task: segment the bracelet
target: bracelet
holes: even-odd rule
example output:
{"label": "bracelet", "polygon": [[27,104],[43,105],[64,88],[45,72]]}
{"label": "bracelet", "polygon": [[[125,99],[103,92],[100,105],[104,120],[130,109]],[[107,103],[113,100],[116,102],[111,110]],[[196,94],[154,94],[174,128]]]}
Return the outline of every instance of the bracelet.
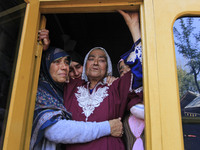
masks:
{"label": "bracelet", "polygon": [[140,38],[133,44],[136,46],[141,42],[141,38]]}
{"label": "bracelet", "polygon": [[139,38],[133,45],[131,49],[133,49],[141,42],[141,38]]}

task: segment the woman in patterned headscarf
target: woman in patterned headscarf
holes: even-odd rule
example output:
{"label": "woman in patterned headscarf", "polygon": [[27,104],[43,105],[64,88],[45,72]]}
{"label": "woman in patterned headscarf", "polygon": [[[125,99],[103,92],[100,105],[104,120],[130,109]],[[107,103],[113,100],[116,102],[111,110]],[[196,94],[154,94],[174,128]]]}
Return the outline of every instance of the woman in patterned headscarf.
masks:
{"label": "woman in patterned headscarf", "polygon": [[43,55],[41,67],[41,72],[38,87],[34,115],[32,134],[30,146],[30,149],[39,150],[55,150],[57,147],[57,143],[81,143],[90,141],[101,137],[102,136],[110,135],[110,133],[114,136],[120,136],[121,128],[120,128],[113,132],[113,128],[116,124],[120,126],[121,124],[119,120],[120,119],[98,123],[92,122],[94,123],[89,122],[87,123],[83,122],[79,122],[70,120],[72,115],[66,109],[63,104],[63,87],[68,77],[69,66],[71,59],[69,55],[64,51],[58,48],[51,48],[44,52]]}

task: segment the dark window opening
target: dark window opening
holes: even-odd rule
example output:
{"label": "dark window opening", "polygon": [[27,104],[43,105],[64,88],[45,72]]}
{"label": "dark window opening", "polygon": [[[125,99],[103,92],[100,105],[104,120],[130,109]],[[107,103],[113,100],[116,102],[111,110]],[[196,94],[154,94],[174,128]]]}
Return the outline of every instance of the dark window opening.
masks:
{"label": "dark window opening", "polygon": [[84,57],[91,48],[98,46],[105,48],[110,56],[113,64],[113,72],[114,76],[118,76],[117,64],[121,55],[130,49],[133,43],[131,35],[125,22],[120,14],[116,12],[117,13],[91,13],[69,14],[51,14],[45,15],[47,19],[47,28],[50,32],[51,46],[59,47],[66,50],[74,50],[80,54]]}

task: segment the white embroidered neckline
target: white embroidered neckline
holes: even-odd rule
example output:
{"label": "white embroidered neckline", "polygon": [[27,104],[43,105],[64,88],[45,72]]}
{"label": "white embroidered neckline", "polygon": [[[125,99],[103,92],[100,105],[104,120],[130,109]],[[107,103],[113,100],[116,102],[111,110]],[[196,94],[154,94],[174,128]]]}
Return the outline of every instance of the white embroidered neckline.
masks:
{"label": "white embroidered neckline", "polygon": [[85,86],[80,86],[76,88],[78,89],[77,93],[75,93],[75,95],[77,99],[79,106],[82,107],[83,112],[82,112],[86,117],[86,121],[87,121],[89,116],[92,114],[95,109],[95,108],[99,106],[102,101],[103,103],[104,98],[108,96],[107,89],[109,88],[106,86],[102,88],[98,88],[97,92],[96,89],[97,86],[94,88],[92,94],[90,94],[88,88],[83,87]]}

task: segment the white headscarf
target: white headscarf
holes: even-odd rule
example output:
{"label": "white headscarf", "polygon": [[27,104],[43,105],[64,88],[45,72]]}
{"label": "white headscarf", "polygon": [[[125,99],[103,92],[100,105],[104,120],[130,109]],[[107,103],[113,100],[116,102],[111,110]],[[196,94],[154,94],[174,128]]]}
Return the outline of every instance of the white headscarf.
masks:
{"label": "white headscarf", "polygon": [[[83,66],[82,79],[83,80],[88,81],[88,78],[86,74],[86,65],[89,54],[94,50],[99,49],[103,51],[104,51],[105,55],[106,53],[107,63],[107,75],[105,76],[112,76],[112,65],[111,60],[107,52],[104,48],[100,47],[95,47],[93,48],[89,51],[85,57]],[[107,78],[105,77],[103,80],[104,83],[106,83]]]}

